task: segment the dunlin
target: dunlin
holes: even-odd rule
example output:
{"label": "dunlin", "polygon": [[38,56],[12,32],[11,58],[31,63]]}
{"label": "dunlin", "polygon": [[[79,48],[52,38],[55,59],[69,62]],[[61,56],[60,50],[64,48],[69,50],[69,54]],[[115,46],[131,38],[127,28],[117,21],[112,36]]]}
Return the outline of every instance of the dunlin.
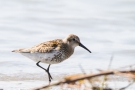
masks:
{"label": "dunlin", "polygon": [[[25,56],[37,62],[36,65],[46,71],[48,75],[49,80],[49,84],[51,82],[52,78],[51,73],[50,75],[49,69],[51,64],[56,64],[61,62],[69,58],[73,53],[76,46],[80,46],[85,49],[91,53],[91,51],[84,46],[80,41],[79,37],[73,34],[71,34],[66,37],[67,38],[61,39],[57,39],[45,42],[42,43],[37,45],[30,48],[22,49],[14,50],[11,52],[15,52],[20,53]],[[46,69],[39,65],[40,62],[49,64],[48,68]]]}

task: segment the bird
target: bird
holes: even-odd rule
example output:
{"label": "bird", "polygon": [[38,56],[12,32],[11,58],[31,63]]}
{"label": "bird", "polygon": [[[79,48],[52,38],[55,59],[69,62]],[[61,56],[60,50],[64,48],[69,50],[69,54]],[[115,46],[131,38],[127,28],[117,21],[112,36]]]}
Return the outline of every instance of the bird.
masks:
{"label": "bird", "polygon": [[[90,53],[93,53],[81,43],[79,38],[78,36],[73,34],[69,34],[66,38],[62,39],[57,39],[44,42],[41,43],[32,47],[28,48],[23,48],[11,51],[14,52],[19,53],[29,58],[30,59],[31,59],[36,62],[36,65],[45,71],[48,75],[49,82],[50,84],[52,79],[53,79],[49,71],[51,64],[57,64],[62,62],[70,57],[74,52],[75,47],[79,46],[85,49]],[[40,63],[44,63],[49,64],[47,69],[46,69],[39,64]]]}

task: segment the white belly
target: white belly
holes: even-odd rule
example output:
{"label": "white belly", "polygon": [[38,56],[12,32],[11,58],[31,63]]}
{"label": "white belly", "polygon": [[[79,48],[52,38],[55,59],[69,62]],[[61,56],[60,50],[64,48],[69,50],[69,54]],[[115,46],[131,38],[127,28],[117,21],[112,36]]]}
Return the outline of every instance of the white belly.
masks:
{"label": "white belly", "polygon": [[60,59],[55,59],[54,57],[58,55],[59,54],[61,53],[56,51],[52,53],[20,53],[23,55],[37,62],[40,61],[44,63],[50,64],[54,64],[62,62],[64,59],[65,61],[64,56],[63,54],[61,54]]}

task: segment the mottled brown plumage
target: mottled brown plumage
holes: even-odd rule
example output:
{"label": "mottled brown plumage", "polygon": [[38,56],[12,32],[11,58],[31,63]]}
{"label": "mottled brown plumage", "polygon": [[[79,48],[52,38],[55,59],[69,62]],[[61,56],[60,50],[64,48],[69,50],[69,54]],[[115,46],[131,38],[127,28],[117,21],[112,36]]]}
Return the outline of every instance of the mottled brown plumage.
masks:
{"label": "mottled brown plumage", "polygon": [[43,53],[49,53],[55,49],[57,49],[57,48],[62,46],[63,43],[61,39],[57,39],[55,40],[49,41],[41,43],[37,45],[30,48],[25,49],[13,50],[13,52],[26,53],[38,53],[36,52]]}
{"label": "mottled brown plumage", "polygon": [[[37,45],[30,48],[23,49],[13,50],[13,52],[21,53],[23,55],[37,62],[37,66],[38,66],[43,69],[47,72],[49,77],[49,80],[50,82],[52,78],[49,72],[49,68],[51,64],[56,64],[61,62],[65,60],[70,57],[73,53],[74,52],[74,48],[77,46],[81,46],[82,47],[91,53],[91,51],[87,49],[84,45],[81,44],[79,37],[73,34],[68,35],[65,39],[58,39],[45,42],[42,43]],[[41,62],[49,64],[49,65],[48,69],[45,69],[39,65],[39,62]]]}

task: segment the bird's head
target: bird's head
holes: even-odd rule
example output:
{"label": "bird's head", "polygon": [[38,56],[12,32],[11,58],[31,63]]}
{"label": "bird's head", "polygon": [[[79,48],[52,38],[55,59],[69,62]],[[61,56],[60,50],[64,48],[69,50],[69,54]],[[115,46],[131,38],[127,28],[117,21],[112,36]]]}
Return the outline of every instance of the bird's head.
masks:
{"label": "bird's head", "polygon": [[63,41],[73,48],[73,49],[77,46],[79,46],[85,49],[91,53],[91,51],[84,46],[80,41],[79,37],[73,34],[71,34],[67,36]]}

